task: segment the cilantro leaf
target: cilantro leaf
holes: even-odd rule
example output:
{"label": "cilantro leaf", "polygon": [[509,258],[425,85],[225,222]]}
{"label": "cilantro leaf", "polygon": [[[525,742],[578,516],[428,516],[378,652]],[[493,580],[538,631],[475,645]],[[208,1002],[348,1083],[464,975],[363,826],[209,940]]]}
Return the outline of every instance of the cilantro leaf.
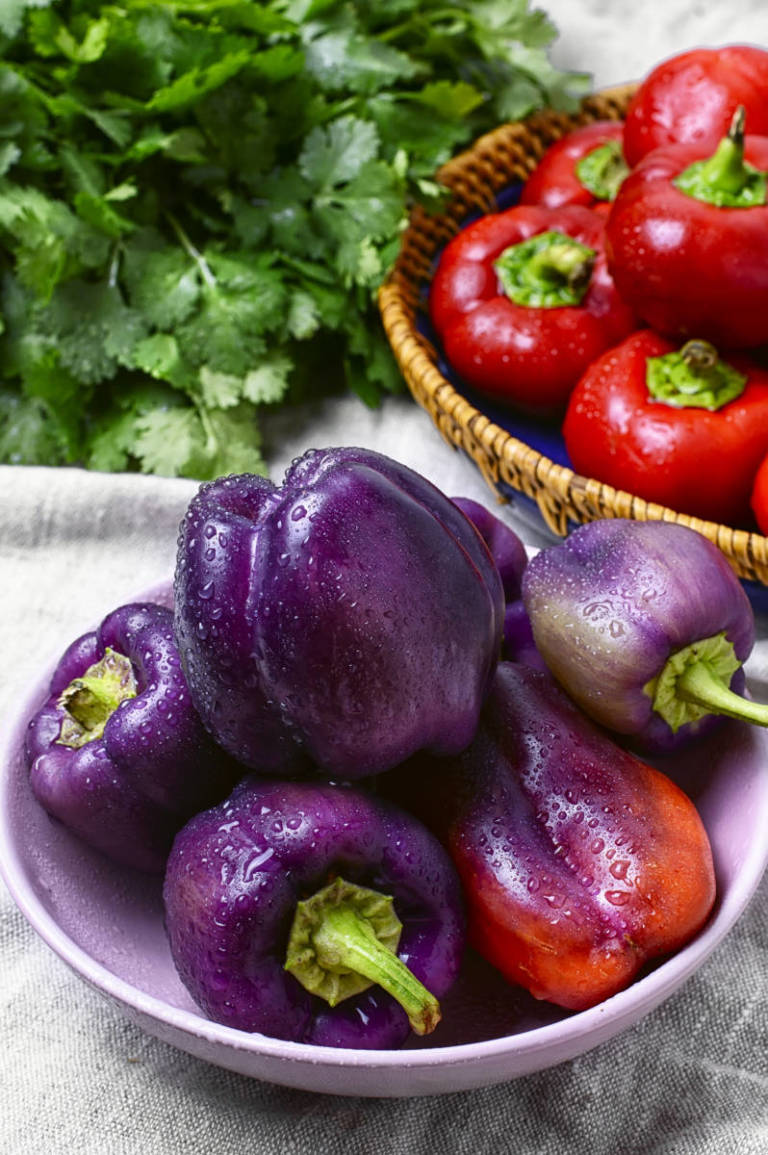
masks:
{"label": "cilantro leaf", "polygon": [[438,166],[480,133],[545,103],[567,109],[583,89],[583,78],[555,70],[546,54],[556,32],[545,14],[525,0],[314,0],[106,0],[1,0],[0,5],[0,381],[0,459],[206,477],[235,469],[262,469],[260,418],[268,408],[347,387],[369,404],[404,386],[375,312],[376,292],[392,263],[412,202],[438,205],[444,192],[434,179]]}

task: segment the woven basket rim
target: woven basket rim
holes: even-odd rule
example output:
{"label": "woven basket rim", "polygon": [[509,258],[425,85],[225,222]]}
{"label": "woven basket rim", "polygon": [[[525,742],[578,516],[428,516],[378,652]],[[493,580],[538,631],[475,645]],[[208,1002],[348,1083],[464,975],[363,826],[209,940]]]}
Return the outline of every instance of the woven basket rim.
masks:
{"label": "woven basket rim", "polygon": [[[768,586],[768,538],[754,531],[732,527],[679,512],[581,474],[555,462],[489,418],[469,400],[440,372],[432,345],[416,329],[414,308],[407,303],[408,291],[415,283],[404,261],[407,243],[427,215],[415,208],[401,240],[398,256],[379,292],[379,307],[386,335],[414,398],[427,409],[423,396],[433,402],[440,416],[457,425],[466,435],[459,440],[440,429],[454,447],[467,450],[501,503],[510,499],[498,489],[500,482],[535,498],[547,526],[559,536],[566,536],[569,522],[583,522],[600,517],[630,517],[637,520],[668,520],[692,527],[719,546],[739,574]],[[593,109],[606,103],[625,105],[638,85],[634,82],[599,90],[583,100],[578,112],[569,116],[546,108],[519,122],[508,122],[485,134],[439,169],[436,177],[455,191],[446,208],[431,221],[448,222],[454,232],[467,212],[458,191],[466,174],[484,163],[509,139],[510,131],[535,129],[549,119],[572,126],[602,118]],[[502,474],[521,470],[554,498],[563,493],[601,511],[594,516],[580,516],[580,511],[550,515],[540,499],[546,492],[531,493],[505,480]],[[491,200],[503,184],[488,193]],[[440,428],[436,414],[431,415]]]}

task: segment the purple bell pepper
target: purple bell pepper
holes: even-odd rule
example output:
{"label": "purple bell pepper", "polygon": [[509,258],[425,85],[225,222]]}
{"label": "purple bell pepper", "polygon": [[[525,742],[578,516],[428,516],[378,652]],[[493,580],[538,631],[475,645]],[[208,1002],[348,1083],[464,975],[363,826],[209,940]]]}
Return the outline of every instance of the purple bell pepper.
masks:
{"label": "purple bell pepper", "polygon": [[384,456],[361,448],[311,450],[291,465],[281,487],[253,475],[230,476],[201,486],[182,523],[175,583],[177,640],[195,706],[216,740],[246,766],[260,773],[294,776],[313,765],[334,778],[353,779],[381,772],[423,747],[448,755],[469,743],[498,657],[503,623],[503,594],[498,572],[478,531],[450,500],[420,475]]}
{"label": "purple bell pepper", "polygon": [[723,715],[768,725],[768,708],[739,696],[744,684],[743,664],[754,644],[755,628],[751,605],[738,579],[721,552],[698,532],[672,522],[617,519],[594,521],[575,530],[564,542],[543,551],[530,561],[523,578],[523,599],[532,625],[535,643],[553,674],[586,713],[639,748],[658,751],[671,750],[710,730]]}
{"label": "purple bell pepper", "polygon": [[32,791],[47,811],[89,844],[120,864],[151,872],[162,871],[175,833],[193,813],[227,795],[238,772],[227,755],[215,746],[192,706],[173,636],[173,611],[158,604],[134,604],[122,606],[107,616],[96,630],[80,637],[67,648],[54,671],[47,700],[30,721],[25,740]]}
{"label": "purple bell pepper", "polygon": [[238,785],[228,800],[192,819],[178,835],[168,862],[164,887],[166,922],[172,956],[183,984],[210,1018],[227,1026],[278,1038],[336,1047],[389,1048],[401,1046],[412,1030],[424,1035],[438,1025],[440,999],[457,976],[464,946],[464,917],[460,886],[449,858],[435,838],[414,817],[360,788],[312,782],[282,782],[251,775]]}
{"label": "purple bell pepper", "polygon": [[505,606],[501,656],[504,661],[517,661],[535,668],[544,669],[545,664],[534,643],[532,629],[521,595],[522,576],[528,562],[528,557],[524,544],[514,531],[480,503],[468,498],[454,497],[453,501],[472,522],[481,534],[498,569],[504,592]]}

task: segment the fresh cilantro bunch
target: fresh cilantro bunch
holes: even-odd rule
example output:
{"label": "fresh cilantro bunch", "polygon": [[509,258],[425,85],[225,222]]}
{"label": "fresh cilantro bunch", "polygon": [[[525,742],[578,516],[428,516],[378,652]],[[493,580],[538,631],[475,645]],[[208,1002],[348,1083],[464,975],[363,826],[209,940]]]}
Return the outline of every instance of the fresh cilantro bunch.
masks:
{"label": "fresh cilantro bunch", "polygon": [[375,312],[375,293],[395,254],[410,203],[436,197],[435,169],[479,133],[545,103],[567,108],[585,79],[553,70],[546,53],[555,29],[527,0],[264,0],[115,0],[1,0],[0,28],[0,461],[49,464],[78,463],[104,471],[129,469],[202,478],[262,467],[258,413],[263,406],[348,387],[370,403],[401,384]]}

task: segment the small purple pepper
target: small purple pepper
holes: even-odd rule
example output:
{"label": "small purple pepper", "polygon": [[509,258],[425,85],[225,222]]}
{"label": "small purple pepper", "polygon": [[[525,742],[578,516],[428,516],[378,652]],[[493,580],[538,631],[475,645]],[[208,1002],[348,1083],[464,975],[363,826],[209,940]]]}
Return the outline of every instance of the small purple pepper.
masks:
{"label": "small purple pepper", "polygon": [[389,1048],[401,1046],[412,1029],[421,1035],[434,1029],[440,1017],[439,1002],[458,974],[464,943],[464,917],[459,881],[444,849],[415,818],[386,801],[354,787],[308,782],[284,782],[251,776],[240,782],[228,800],[192,819],[176,838],[168,863],[164,887],[166,922],[172,956],[184,986],[209,1017],[227,1026],[272,1037],[336,1047]]}
{"label": "small purple pepper", "polygon": [[480,503],[468,498],[454,497],[453,501],[475,525],[486,543],[499,572],[504,590],[505,606],[501,656],[503,661],[516,661],[534,668],[545,669],[545,664],[534,643],[531,624],[521,598],[522,576],[528,562],[528,556],[523,542],[513,530]]}
{"label": "small purple pepper", "polygon": [[617,519],[596,521],[578,528],[564,542],[544,550],[530,561],[523,578],[523,599],[532,625],[535,643],[553,674],[585,712],[638,747],[651,751],[669,750],[707,732],[724,715],[768,726],[768,709],[738,695],[744,684],[742,665],[754,645],[754,617],[749,600],[723,554],[701,534],[674,522]]}
{"label": "small purple pepper", "polygon": [[498,656],[503,622],[503,597],[500,578],[480,534],[450,500],[420,475],[384,456],[361,448],[313,449],[292,464],[281,487],[253,475],[232,476],[203,485],[191,503],[181,527],[175,584],[177,641],[194,702],[207,727],[222,746],[256,772],[294,776],[313,765],[336,779],[360,778],[392,767],[421,747],[446,754],[460,750],[471,740]]}
{"label": "small purple pepper", "polygon": [[174,835],[191,814],[225,796],[235,780],[235,769],[227,755],[214,745],[191,704],[174,638],[172,610],[154,603],[124,605],[108,615],[97,629],[78,638],[66,649],[51,679],[49,697],[30,721],[25,744],[32,791],[47,811],[89,844],[120,864],[151,872],[162,872]]}

